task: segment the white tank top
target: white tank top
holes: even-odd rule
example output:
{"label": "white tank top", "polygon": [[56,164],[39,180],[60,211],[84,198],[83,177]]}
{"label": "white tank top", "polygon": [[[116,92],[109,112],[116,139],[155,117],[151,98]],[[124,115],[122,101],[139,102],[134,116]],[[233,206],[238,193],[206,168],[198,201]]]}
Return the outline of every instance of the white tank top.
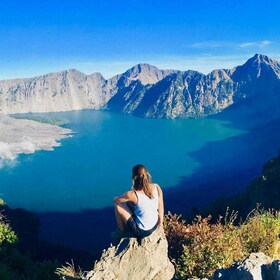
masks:
{"label": "white tank top", "polygon": [[144,193],[136,191],[135,192],[137,196],[138,200],[138,202],[135,206],[135,210],[134,211],[136,218],[136,223],[140,229],[145,230],[149,230],[153,228],[156,224],[158,221],[158,193],[156,185],[154,185],[153,196],[152,200]]}

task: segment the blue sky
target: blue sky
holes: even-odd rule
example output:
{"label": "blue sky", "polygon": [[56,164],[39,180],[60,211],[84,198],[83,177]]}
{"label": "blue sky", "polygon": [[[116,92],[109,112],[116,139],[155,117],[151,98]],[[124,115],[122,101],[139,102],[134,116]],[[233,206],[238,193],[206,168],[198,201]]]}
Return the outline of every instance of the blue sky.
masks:
{"label": "blue sky", "polygon": [[183,70],[192,69],[207,73],[216,68],[230,68],[243,63],[256,53],[266,54],[280,61],[280,0],[252,0],[219,1],[193,0],[147,1],[135,0],[113,1],[81,0],[15,1],[1,1],[0,18],[0,79],[23,77],[28,77],[71,68],[75,68],[88,74],[95,72],[100,72],[107,78],[122,72],[138,63],[149,63],[162,68],[171,68]]}

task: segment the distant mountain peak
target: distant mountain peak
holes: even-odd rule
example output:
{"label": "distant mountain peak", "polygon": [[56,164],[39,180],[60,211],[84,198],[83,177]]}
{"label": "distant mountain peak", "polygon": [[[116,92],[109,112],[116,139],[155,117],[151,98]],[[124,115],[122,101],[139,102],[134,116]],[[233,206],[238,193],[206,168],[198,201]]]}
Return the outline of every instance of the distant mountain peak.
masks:
{"label": "distant mountain peak", "polygon": [[252,59],[260,61],[269,61],[270,59],[267,55],[263,55],[263,54],[256,53],[252,58]]}
{"label": "distant mountain peak", "polygon": [[150,84],[154,84],[158,82],[160,80],[173,73],[179,71],[173,70],[161,70],[155,66],[145,63],[140,63],[127,70],[123,75],[125,77],[130,80],[139,80],[143,85]]}
{"label": "distant mountain peak", "polygon": [[139,63],[127,70],[124,74],[128,74],[135,73],[135,74],[140,73],[144,71],[155,71],[160,70],[157,67],[146,63]]}
{"label": "distant mountain peak", "polygon": [[268,64],[275,64],[276,61],[272,59],[266,55],[256,53],[252,58],[248,59],[246,63],[243,65],[253,65],[258,66],[263,63]]}
{"label": "distant mountain peak", "polygon": [[233,69],[233,73],[232,77],[234,80],[237,79],[243,79],[244,75],[248,77],[250,77],[250,79],[255,79],[261,77],[261,76],[266,77],[266,75],[270,75],[279,77],[280,71],[280,63],[277,61],[272,59],[266,55],[256,53],[254,56],[247,60],[244,64]]}

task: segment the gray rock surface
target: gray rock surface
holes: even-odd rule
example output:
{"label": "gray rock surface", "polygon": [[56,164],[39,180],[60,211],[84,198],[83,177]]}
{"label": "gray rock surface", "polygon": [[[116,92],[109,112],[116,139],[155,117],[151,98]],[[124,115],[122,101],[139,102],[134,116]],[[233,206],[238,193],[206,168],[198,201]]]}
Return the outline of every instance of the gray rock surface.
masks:
{"label": "gray rock surface", "polygon": [[173,70],[160,70],[153,66],[146,64],[139,64],[122,74],[114,76],[106,81],[100,73],[95,73],[91,75],[87,75],[74,69],[64,71],[26,79],[4,80],[0,81],[0,113],[9,114],[35,112],[54,112],[75,110],[88,109],[98,109],[106,104],[111,97],[124,88],[128,87],[132,82],[139,81],[143,86],[149,83],[155,83],[171,73],[176,72]]}
{"label": "gray rock surface", "polygon": [[169,280],[173,278],[175,272],[174,268],[167,255],[167,249],[168,245],[162,228],[158,229],[148,237],[144,238],[140,242],[135,238],[123,238],[117,246],[113,246],[104,251],[99,261],[95,263],[93,270],[87,273],[85,279],[90,280],[134,280]]}
{"label": "gray rock surface", "polygon": [[280,116],[278,108],[280,104],[280,63],[263,55],[256,54],[244,64],[230,70],[215,70],[207,75],[194,71],[187,71],[177,72],[169,75],[152,85],[140,88],[137,84],[125,91],[118,91],[109,101],[107,105],[109,109],[132,115],[137,115],[142,117],[159,118],[200,118],[221,112],[225,109],[234,104],[238,105],[243,104],[242,110],[251,112],[255,115],[259,113],[269,114],[273,115]]}
{"label": "gray rock surface", "polygon": [[33,153],[38,150],[54,150],[52,148],[60,145],[59,141],[65,138],[70,137],[71,130],[54,125],[43,123],[37,122],[32,120],[18,119],[12,118],[0,113],[0,168],[5,165],[9,164],[17,158],[18,154],[23,153],[28,154]]}
{"label": "gray rock surface", "polygon": [[21,79],[0,81],[0,112],[5,114],[14,113],[63,111],[87,109],[98,109],[103,108],[127,114],[153,118],[200,118],[221,112],[232,105],[237,105],[238,110],[244,112],[251,112],[253,117],[260,114],[273,118],[280,118],[280,113],[278,109],[280,105],[280,63],[264,55],[257,54],[242,65],[229,70],[223,69],[213,71],[207,75],[194,71],[161,70],[149,64],[138,64],[125,72],[106,80],[98,73],[86,75],[76,70],[69,70],[28,79]]}
{"label": "gray rock surface", "polygon": [[280,280],[279,275],[279,261],[275,261],[272,266],[271,264],[272,260],[263,253],[259,252],[260,253],[253,253],[247,258],[244,261],[233,264],[230,268],[226,269],[217,270],[211,280]]}

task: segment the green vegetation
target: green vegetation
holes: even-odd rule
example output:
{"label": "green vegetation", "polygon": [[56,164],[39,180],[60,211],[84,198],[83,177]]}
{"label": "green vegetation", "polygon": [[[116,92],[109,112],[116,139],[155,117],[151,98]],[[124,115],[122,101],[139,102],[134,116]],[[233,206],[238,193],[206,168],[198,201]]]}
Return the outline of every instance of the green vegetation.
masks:
{"label": "green vegetation", "polygon": [[7,206],[4,201],[0,197],[0,280],[57,280],[61,278],[55,272],[57,268],[71,258],[87,267],[91,267],[94,260],[94,256],[86,252],[81,251],[50,243],[39,239],[39,232],[40,224],[38,216],[36,214],[26,210],[20,209],[12,209]]}
{"label": "green vegetation", "polygon": [[[54,273],[56,268],[59,264],[56,262],[46,261],[40,262],[32,260],[29,254],[24,254],[20,252],[19,247],[21,245],[17,235],[0,211],[0,279],[3,280],[56,280],[60,278]],[[7,207],[2,199],[0,201],[2,207]]]}
{"label": "green vegetation", "polygon": [[279,240],[280,228],[280,212],[274,211],[265,211],[258,209],[253,210],[244,222],[236,226],[237,212],[226,213],[225,218],[220,217],[216,224],[210,224],[211,216],[204,218],[198,215],[192,224],[188,224],[177,215],[168,214],[165,218],[164,226],[169,245],[169,254],[175,265],[178,279],[185,279],[189,277],[210,277],[216,269],[229,267],[234,261],[242,259],[253,252],[262,252],[273,258],[280,258]]}
{"label": "green vegetation", "polygon": [[24,119],[31,120],[39,122],[44,123],[61,126],[66,125],[68,122],[68,120],[64,119],[51,118],[51,117],[36,115],[12,115],[14,118],[19,119]]}
{"label": "green vegetation", "polygon": [[2,248],[7,246],[7,244],[13,244],[17,242],[18,241],[17,237],[15,233],[10,227],[10,226],[5,220],[2,214],[0,212],[0,245],[1,250],[0,252],[4,249]]}

